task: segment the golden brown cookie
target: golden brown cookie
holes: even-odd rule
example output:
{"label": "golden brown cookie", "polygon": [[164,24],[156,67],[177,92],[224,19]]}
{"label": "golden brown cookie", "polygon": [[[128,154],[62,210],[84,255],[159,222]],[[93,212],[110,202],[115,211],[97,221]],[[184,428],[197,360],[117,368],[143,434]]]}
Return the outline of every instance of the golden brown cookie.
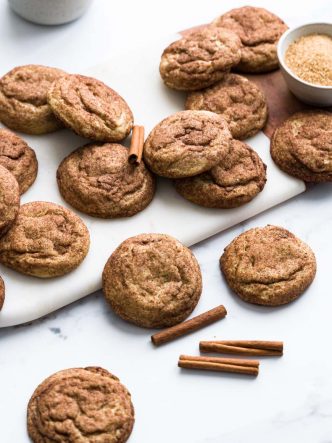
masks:
{"label": "golden brown cookie", "polygon": [[27,203],[21,206],[17,219],[11,228],[0,240],[0,263],[21,273],[43,278],[48,278],[63,275],[75,269],[83,260],[87,254],[89,247],[89,232],[81,219],[71,211],[57,204],[39,201]]}
{"label": "golden brown cookie", "polygon": [[131,396],[125,386],[121,384],[118,378],[103,368],[95,367],[73,368],[60,371],[45,379],[35,390],[28,404],[27,417],[27,426],[29,435],[34,443],[56,442],[61,443],[123,443],[127,441],[132,431],[134,423],[134,410],[131,400]]}
{"label": "golden brown cookie", "polygon": [[0,121],[11,129],[30,134],[42,134],[52,132],[62,127],[61,122],[54,115],[47,102],[47,94],[50,87],[54,81],[66,74],[59,69],[38,65],[26,65],[14,68],[0,79]]}
{"label": "golden brown cookie", "polygon": [[7,169],[0,165],[0,236],[4,235],[13,224],[17,216],[19,210],[20,200],[19,186],[14,176]]}
{"label": "golden brown cookie", "polygon": [[188,200],[202,206],[212,208],[221,208],[225,209],[238,207],[252,200],[257,194],[263,190],[266,182],[266,167],[256,152],[243,142],[234,139],[231,143],[231,148],[224,160],[210,170],[202,174],[192,177],[175,180],[175,186],[178,193]]}
{"label": "golden brown cookie", "polygon": [[80,75],[67,75],[52,85],[48,95],[48,102],[56,116],[68,127],[81,136],[97,141],[105,141],[114,142],[122,140],[129,134],[133,125],[133,116],[131,111],[125,100],[112,89],[99,80],[93,78]]}
{"label": "golden brown cookie", "polygon": [[164,51],[162,55],[159,70],[164,83],[171,88],[181,90],[197,90],[211,85],[223,78],[226,72],[240,61],[241,55],[240,49],[242,45],[239,37],[234,33],[228,30],[215,27],[209,27],[196,31],[194,31],[177,41],[168,46]]}
{"label": "golden brown cookie", "polygon": [[269,225],[263,228],[256,228],[248,230],[237,237],[226,247],[220,259],[221,269],[231,289],[245,301],[259,305],[276,306],[291,302],[304,292],[314,279],[316,271],[316,262],[315,257],[310,247],[286,229]]}
{"label": "golden brown cookie", "polygon": [[152,171],[161,176],[172,178],[178,178],[187,177],[199,174],[210,169],[221,161],[227,155],[230,145],[231,137],[226,120],[222,116],[206,111],[182,111],[174,114],[160,122],[150,133],[144,145],[144,159],[146,163]]}
{"label": "golden brown cookie", "polygon": [[196,259],[190,250],[175,239],[167,235],[159,234],[142,234],[125,240],[113,253],[106,264],[103,273],[103,289],[105,297],[111,306],[115,313],[127,321],[146,328],[160,328],[174,325],[183,321],[194,309],[200,297],[202,289],[202,282],[200,269]]}
{"label": "golden brown cookie", "polygon": [[143,161],[137,166],[128,163],[128,149],[119,144],[90,144],[77,149],[63,160],[57,171],[57,180],[60,192],[64,199],[75,208],[83,212],[96,217],[111,218],[131,216],[143,210],[151,201],[154,195],[155,187],[155,181],[153,175],[148,171]]}
{"label": "golden brown cookie", "polygon": [[276,164],[285,172],[307,182],[328,182],[332,181],[332,113],[318,109],[316,110],[296,113],[282,123],[280,127],[276,129],[271,140],[271,155]]}
{"label": "golden brown cookie", "polygon": [[38,170],[38,162],[34,150],[28,146],[28,144],[20,137],[15,134],[11,131],[6,129],[0,129],[0,164],[11,172],[18,182],[20,190],[20,194],[23,194],[34,182],[36,178]]}
{"label": "golden brown cookie", "polygon": [[241,52],[241,61],[235,68],[242,72],[267,72],[278,68],[277,49],[277,44],[280,37],[288,28],[286,24],[278,17],[274,14],[263,8],[248,6],[233,9],[214,20],[213,24],[224,29],[228,29],[236,33],[240,38],[243,46]]}
{"label": "golden brown cookie", "polygon": [[189,110],[205,110],[221,114],[226,120],[229,126],[230,131],[233,137],[241,140],[253,136],[263,128],[266,122],[268,113],[266,99],[264,94],[257,85],[244,77],[236,74],[230,73],[225,76],[223,80],[211,87],[200,91],[196,91],[189,94],[186,101],[185,108]]}
{"label": "golden brown cookie", "polygon": [[5,299],[5,285],[3,280],[0,276],[0,310],[2,309]]}

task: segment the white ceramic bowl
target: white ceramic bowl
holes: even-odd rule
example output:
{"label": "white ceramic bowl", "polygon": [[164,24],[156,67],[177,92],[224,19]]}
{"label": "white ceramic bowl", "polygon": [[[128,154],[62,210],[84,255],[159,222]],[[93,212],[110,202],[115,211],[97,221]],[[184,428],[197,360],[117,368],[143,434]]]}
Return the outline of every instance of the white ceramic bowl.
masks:
{"label": "white ceramic bowl", "polygon": [[57,25],[67,23],[76,19],[83,15],[93,0],[8,0],[11,7],[17,14],[27,20],[38,24],[47,25]]}
{"label": "white ceramic bowl", "polygon": [[280,67],[288,87],[294,95],[302,101],[309,104],[317,106],[332,106],[332,86],[326,86],[314,85],[299,78],[285,63],[285,54],[288,47],[292,42],[302,36],[313,34],[327,34],[332,36],[332,23],[310,23],[298,27],[287,30],[282,36],[279,41],[277,51]]}

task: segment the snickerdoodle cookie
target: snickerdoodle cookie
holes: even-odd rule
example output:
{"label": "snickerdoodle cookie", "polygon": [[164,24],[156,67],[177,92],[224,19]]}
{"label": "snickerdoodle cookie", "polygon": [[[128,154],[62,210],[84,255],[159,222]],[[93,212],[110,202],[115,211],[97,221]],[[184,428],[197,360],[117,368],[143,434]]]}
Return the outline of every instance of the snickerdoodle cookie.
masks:
{"label": "snickerdoodle cookie", "polygon": [[175,113],[162,121],[152,130],[144,144],[144,159],[151,170],[161,176],[172,178],[178,178],[187,177],[199,174],[210,169],[221,161],[227,155],[230,145],[231,137],[226,120],[221,116],[211,112],[205,111],[187,111],[189,110]]}
{"label": "snickerdoodle cookie", "polygon": [[36,388],[28,404],[27,417],[27,426],[29,435],[34,443],[56,442],[61,443],[123,443],[127,441],[132,431],[134,423],[134,410],[131,400],[131,396],[125,386],[121,384],[118,378],[103,368],[97,367],[67,369],[57,372],[46,379]]}
{"label": "snickerdoodle cookie", "polygon": [[167,235],[159,234],[142,234],[125,240],[113,253],[106,264],[103,273],[103,289],[105,297],[114,311],[123,319],[142,327],[153,328],[167,327],[182,322],[194,309],[200,297],[202,289],[202,282],[200,268],[195,257],[190,250],[175,239]]}
{"label": "snickerdoodle cookie", "polygon": [[284,171],[291,175],[308,182],[323,182],[332,181],[332,112],[317,110],[296,113],[286,120],[280,127],[276,129],[271,140],[271,155],[276,164]]}
{"label": "snickerdoodle cookie", "polygon": [[280,37],[288,28],[286,24],[277,16],[263,8],[248,6],[233,9],[217,18],[212,24],[224,29],[228,29],[236,33],[240,38],[243,46],[241,50],[241,60],[236,69],[243,72],[267,72],[278,68],[277,49],[277,44]]}
{"label": "snickerdoodle cookie", "polygon": [[5,285],[3,280],[0,276],[0,311],[2,308],[4,303],[5,297]]}
{"label": "snickerdoodle cookie", "polygon": [[227,282],[233,291],[241,297],[244,301],[256,304],[274,306],[285,304],[291,302],[304,292],[314,279],[316,271],[316,262],[314,254],[308,245],[284,228],[269,225],[263,228],[254,228],[243,233],[233,240],[225,249],[220,259],[220,265]]}
{"label": "snickerdoodle cookie", "polygon": [[114,142],[122,140],[130,133],[133,123],[133,116],[131,111],[125,100],[112,89],[97,79],[80,75],[68,75],[53,84],[48,94],[48,102],[56,116],[67,126],[80,136],[99,141],[105,141]]}
{"label": "snickerdoodle cookie", "polygon": [[232,208],[240,206],[252,200],[264,187],[266,180],[266,167],[256,152],[243,142],[233,139],[229,153],[224,160],[210,170],[202,174],[192,177],[175,180],[176,189],[183,197],[192,202],[205,207],[214,208]]}
{"label": "snickerdoodle cookie", "polygon": [[89,233],[83,221],[71,211],[57,204],[39,201],[27,203],[21,206],[16,220],[9,231],[0,239],[0,263],[24,274],[45,278],[63,275],[75,269],[83,260],[87,254],[89,247]]}
{"label": "snickerdoodle cookie", "polygon": [[154,195],[155,185],[155,179],[142,162],[137,166],[128,163],[128,149],[119,144],[106,143],[101,145],[95,144],[90,144],[77,149],[62,161],[57,172],[57,178],[59,189],[64,199],[75,208],[83,212],[96,217],[109,218],[131,216],[144,209],[151,201]]}
{"label": "snickerdoodle cookie", "polygon": [[223,80],[211,87],[203,90],[190,93],[187,98],[185,108],[191,110],[206,110],[220,114],[226,119],[232,136],[237,139],[244,139],[253,136],[264,127],[268,115],[266,99],[264,93],[255,84],[244,77],[236,74],[230,73],[225,76]]}
{"label": "snickerdoodle cookie", "polygon": [[194,31],[177,41],[168,46],[164,51],[162,55],[159,70],[164,83],[171,88],[181,90],[197,90],[211,85],[223,78],[226,72],[240,61],[241,55],[240,49],[242,45],[239,37],[231,31],[215,27],[208,27],[197,31]]}
{"label": "snickerdoodle cookie", "polygon": [[62,127],[61,122],[56,118],[47,102],[47,94],[52,83],[66,74],[59,69],[38,65],[26,65],[14,68],[0,79],[0,121],[7,126],[12,129],[30,134],[42,134],[54,131]]}
{"label": "snickerdoodle cookie", "polygon": [[20,200],[19,186],[14,176],[4,167],[0,165],[0,236],[4,235],[13,224],[17,216],[19,210]]}
{"label": "snickerdoodle cookie", "polygon": [[28,144],[20,137],[15,134],[11,131],[6,129],[0,129],[0,164],[10,171],[14,176],[18,182],[21,194],[23,194],[34,182],[36,178],[38,170],[38,162],[34,150],[28,146]]}

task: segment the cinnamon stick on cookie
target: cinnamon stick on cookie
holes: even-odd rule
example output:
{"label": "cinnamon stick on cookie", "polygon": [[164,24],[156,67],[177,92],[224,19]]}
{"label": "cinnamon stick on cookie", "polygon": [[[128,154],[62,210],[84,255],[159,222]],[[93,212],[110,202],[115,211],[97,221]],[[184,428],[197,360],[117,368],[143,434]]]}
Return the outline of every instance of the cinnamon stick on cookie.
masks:
{"label": "cinnamon stick on cookie", "polygon": [[134,164],[139,165],[141,161],[143,152],[144,140],[144,127],[142,126],[134,126],[132,131],[132,135],[130,147],[128,155],[128,161],[130,164]]}

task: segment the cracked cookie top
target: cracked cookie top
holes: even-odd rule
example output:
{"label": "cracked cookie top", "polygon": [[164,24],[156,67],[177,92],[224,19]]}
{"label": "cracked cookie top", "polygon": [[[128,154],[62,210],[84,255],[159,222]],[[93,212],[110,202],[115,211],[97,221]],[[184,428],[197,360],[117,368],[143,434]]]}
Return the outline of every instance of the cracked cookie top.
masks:
{"label": "cracked cookie top", "polygon": [[53,203],[40,201],[27,203],[21,206],[17,217],[11,228],[0,240],[0,262],[5,265],[21,273],[43,278],[53,277],[63,275],[75,269],[84,259],[89,249],[89,233],[83,221],[71,211],[59,205]]}
{"label": "cracked cookie top", "polygon": [[134,423],[134,410],[128,390],[120,383],[119,379],[103,368],[95,367],[73,368],[60,371],[50,376],[39,385],[29,401],[27,418],[29,435],[34,443],[56,442],[63,443],[123,443],[127,441],[132,431]]}
{"label": "cracked cookie top", "polygon": [[167,327],[182,322],[193,311],[199,299],[202,288],[201,272],[196,259],[190,250],[175,239],[167,235],[159,234],[142,234],[128,239],[121,244],[110,257],[105,266],[103,274],[103,289],[105,297],[114,311],[123,319],[142,327],[153,328]]}
{"label": "cracked cookie top", "polygon": [[332,181],[332,113],[318,109],[310,111],[296,113],[282,123],[280,127],[276,129],[271,140],[271,155],[276,164],[284,171],[289,174],[308,182],[321,182]]}
{"label": "cracked cookie top", "polygon": [[130,133],[133,123],[133,116],[129,107],[123,98],[112,89],[97,79],[80,75],[68,75],[53,84],[48,94],[48,102],[56,116],[67,126],[80,136],[99,141],[105,141],[114,142],[122,140]]}
{"label": "cracked cookie top", "polygon": [[53,82],[66,74],[62,70],[50,67],[38,65],[27,65],[14,68],[0,79],[0,119],[3,124],[14,130],[31,134],[41,134],[54,131],[62,127],[61,122],[56,118],[47,102],[47,94]]}
{"label": "cracked cookie top", "polygon": [[6,129],[0,129],[0,164],[10,171],[14,176],[18,182],[21,195],[32,185],[36,178],[38,170],[38,162],[34,150],[28,146],[28,144],[20,137],[15,134],[11,131]]}
{"label": "cracked cookie top", "polygon": [[220,114],[226,119],[232,136],[237,139],[244,139],[253,136],[263,128],[267,119],[267,105],[265,96],[258,86],[244,77],[236,74],[231,73],[226,75],[223,80],[211,87],[203,90],[190,93],[187,98],[185,108],[191,110],[206,110]]}
{"label": "cracked cookie top", "polygon": [[144,145],[144,159],[151,170],[159,175],[171,178],[178,178],[187,177],[199,174],[210,169],[221,161],[227,155],[230,145],[231,137],[226,120],[221,116],[211,112],[205,111],[187,111],[189,110],[176,113],[168,117],[158,124],[150,133]]}
{"label": "cracked cookie top", "polygon": [[0,165],[0,236],[5,234],[8,230],[13,224],[17,216],[19,209],[20,202],[20,198],[19,187],[17,181],[13,175],[4,167]]}
{"label": "cracked cookie top", "polygon": [[162,55],[159,69],[162,78],[166,85],[174,89],[185,90],[197,90],[211,85],[222,79],[226,72],[227,72],[240,61],[241,53],[240,49],[242,45],[238,36],[230,30],[213,27],[208,27],[197,31],[194,31],[177,41],[168,46],[164,51]]}
{"label": "cracked cookie top", "polygon": [[143,161],[137,166],[128,163],[128,149],[121,145],[108,143],[103,145],[89,144],[76,150],[63,160],[58,169],[57,174],[58,185],[62,195],[67,202],[80,211],[96,217],[110,218],[131,216],[144,209],[151,201],[154,195],[155,179],[145,166]]}
{"label": "cracked cookie top", "polygon": [[240,38],[243,46],[241,50],[241,60],[236,69],[243,72],[267,72],[278,68],[277,50],[277,44],[280,37],[288,28],[286,24],[278,17],[274,14],[263,8],[248,6],[238,8],[233,9],[214,20],[212,24],[223,29],[228,29],[236,33]]}
{"label": "cracked cookie top", "polygon": [[192,177],[175,180],[176,189],[183,197],[192,202],[205,207],[226,209],[240,206],[252,200],[264,188],[266,180],[266,167],[256,152],[243,142],[236,140],[232,140],[229,153],[224,160],[210,170],[202,174]]}
{"label": "cracked cookie top", "polygon": [[237,237],[226,247],[220,259],[220,265],[227,282],[233,291],[245,301],[256,304],[274,306],[285,304],[291,302],[304,292],[313,280],[316,272],[316,262],[315,257],[310,247],[286,229],[269,225],[263,228],[250,229]]}

